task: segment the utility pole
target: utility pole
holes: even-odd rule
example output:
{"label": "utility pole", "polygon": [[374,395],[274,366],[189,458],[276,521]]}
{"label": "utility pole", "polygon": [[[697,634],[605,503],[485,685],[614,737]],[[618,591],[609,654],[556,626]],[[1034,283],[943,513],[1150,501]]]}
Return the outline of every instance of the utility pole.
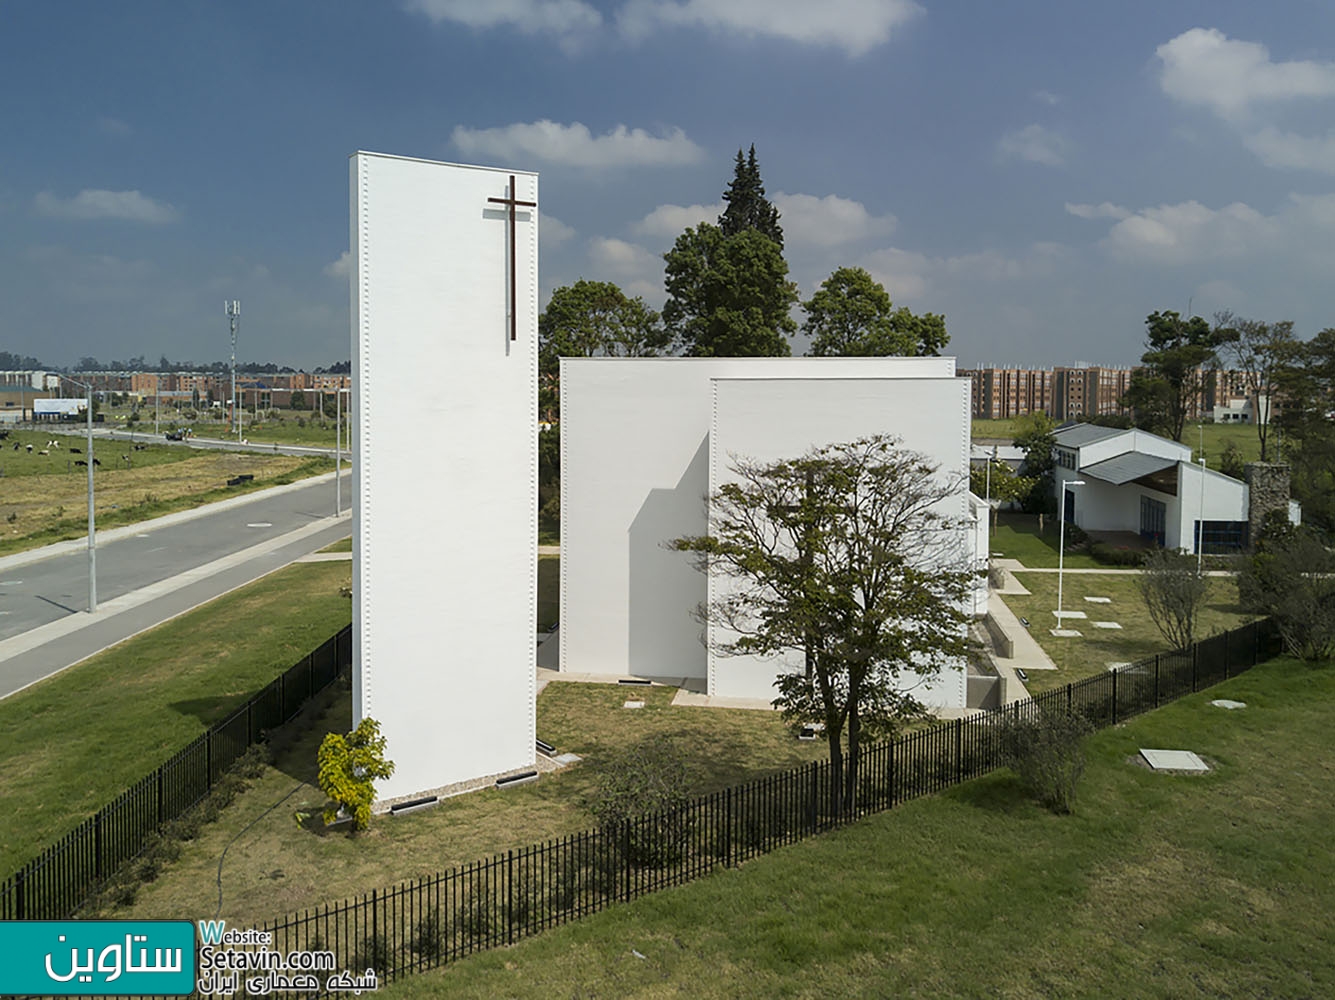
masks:
{"label": "utility pole", "polygon": [[241,310],[239,300],[226,300],[225,305],[225,313],[229,320],[231,344],[231,392],[230,411],[233,418],[236,422],[236,430],[239,443],[241,439],[241,427],[240,414],[237,407],[236,348],[237,329]]}

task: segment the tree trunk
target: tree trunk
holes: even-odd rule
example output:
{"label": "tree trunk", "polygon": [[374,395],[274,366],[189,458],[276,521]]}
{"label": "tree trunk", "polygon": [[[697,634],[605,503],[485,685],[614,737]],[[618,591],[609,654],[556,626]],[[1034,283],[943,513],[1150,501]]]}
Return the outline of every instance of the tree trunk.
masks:
{"label": "tree trunk", "polygon": [[830,751],[831,774],[830,787],[831,802],[829,804],[834,816],[842,815],[842,794],[844,763],[840,735],[837,729],[827,724],[826,730]]}
{"label": "tree trunk", "polygon": [[855,702],[849,713],[849,745],[848,758],[846,766],[847,772],[845,790],[843,798],[847,812],[851,815],[856,814],[857,804],[857,786],[859,766],[860,720],[857,706]]}

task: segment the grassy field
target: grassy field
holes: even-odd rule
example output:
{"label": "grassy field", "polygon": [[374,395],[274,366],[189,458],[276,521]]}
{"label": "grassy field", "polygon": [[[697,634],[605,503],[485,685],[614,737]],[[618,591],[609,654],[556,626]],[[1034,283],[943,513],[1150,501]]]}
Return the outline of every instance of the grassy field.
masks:
{"label": "grassy field", "polygon": [[319,551],[323,553],[351,553],[352,549],[352,540],[350,537],[334,542]]}
{"label": "grassy field", "polygon": [[[1059,563],[1059,541],[1060,523],[1056,517],[1044,517],[1043,532],[1039,531],[1037,515],[1029,515],[1016,512],[1002,512],[997,515],[996,525],[990,534],[989,543],[991,552],[1006,558],[1017,559],[1028,568],[1056,568]],[[1072,552],[1068,536],[1063,563],[1065,568],[1107,568],[1083,552]]]}
{"label": "grassy field", "polygon": [[[1017,573],[1019,582],[1032,592],[1029,596],[1007,595],[1003,598],[1009,609],[1031,621],[1031,633],[1060,669],[1053,671],[1030,671],[1026,686],[1033,695],[1107,670],[1111,662],[1128,662],[1166,650],[1167,645],[1149,617],[1133,574],[1065,574],[1063,578],[1063,610],[1086,612],[1087,620],[1068,621],[1068,626],[1083,633],[1080,637],[1054,637],[1050,633],[1056,622],[1053,612],[1057,605],[1057,574]],[[1255,617],[1244,613],[1238,602],[1236,580],[1230,577],[1210,577],[1206,606],[1198,621],[1198,634],[1203,638],[1213,633],[1237,627]],[[1116,630],[1095,628],[1093,621],[1115,621],[1123,627]],[[1085,596],[1111,597],[1111,604],[1087,603]]]}
{"label": "grassy field", "polygon": [[[491,789],[449,799],[434,809],[396,818],[380,818],[360,837],[298,827],[294,811],[318,812],[325,800],[316,787],[315,754],[324,732],[351,728],[350,698],[336,704],[318,726],[226,810],[218,823],[208,826],[153,883],[141,889],[133,906],[106,911],[105,917],[130,918],[212,914],[217,906],[216,874],[219,856],[235,835],[245,832],[232,846],[224,876],[223,916],[234,922],[254,922],[322,902],[332,901],[401,879],[428,874],[506,850],[589,828],[595,821],[588,805],[597,766],[609,751],[647,738],[677,735],[689,750],[685,763],[702,793],[823,756],[823,744],[797,741],[774,712],[672,707],[675,689],[661,688],[633,692],[647,701],[644,709],[624,710],[627,690],[613,685],[551,683],[537,700],[539,736],[562,750],[579,753],[585,761],[569,769],[544,775],[539,782],[501,792]],[[294,791],[290,798],[265,815],[265,811]]]}
{"label": "grassy field", "polygon": [[[95,468],[94,494],[97,525],[102,529],[135,522],[333,470],[331,460],[290,456],[198,450],[154,444],[137,451],[126,441],[95,441],[95,454],[101,465]],[[86,460],[82,439],[39,432],[15,431],[0,446],[0,556],[84,535],[87,529],[87,472],[73,462]],[[243,473],[255,476],[253,481],[241,487],[226,487],[227,480]],[[59,437],[60,447],[47,449],[47,442]],[[28,443],[35,445],[31,455],[25,450]]]}
{"label": "grassy field", "polygon": [[339,562],[291,566],[104,652],[52,678],[0,701],[0,781],[6,808],[0,812],[0,875],[6,875],[102,806],[350,621],[350,603],[338,590],[349,582],[349,567]]}
{"label": "grassy field", "polygon": [[[1335,853],[1325,847],[1335,815],[1335,764],[1329,752],[1329,733],[1335,722],[1335,672],[1282,660],[1093,738],[1075,816],[1056,816],[1027,801],[1009,773],[997,773],[694,883],[620,906],[535,938],[380,988],[385,997],[535,998],[932,997],[1074,998],[1317,997],[1335,995],[1335,948],[1330,944],[1329,914],[1335,911]],[[1190,747],[1214,765],[1211,774],[1194,777],[1155,774],[1131,762],[1139,747]],[[1249,708],[1230,714],[1207,704],[1220,696],[1245,701]]]}

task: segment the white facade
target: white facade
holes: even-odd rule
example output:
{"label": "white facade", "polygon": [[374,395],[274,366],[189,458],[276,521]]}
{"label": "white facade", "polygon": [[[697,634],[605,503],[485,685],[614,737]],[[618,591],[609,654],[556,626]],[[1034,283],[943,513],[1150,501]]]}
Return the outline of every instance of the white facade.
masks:
{"label": "white facade", "polygon": [[[799,454],[811,447],[878,433],[894,433],[963,475],[967,469],[969,380],[954,378],[954,358],[709,358],[599,359],[562,360],[562,534],[560,658],[561,670],[706,682],[711,694],[722,693],[722,673],[711,671],[704,628],[693,615],[708,596],[707,582],[687,554],[667,551],[665,541],[706,532],[712,460],[728,451]],[[746,683],[746,697],[772,699],[772,666]],[[754,388],[729,388],[731,379],[755,383]],[[759,393],[749,411],[742,404],[748,392]],[[952,443],[935,451],[937,436]]]}
{"label": "white facade", "polygon": [[[379,721],[397,772],[376,789],[381,802],[420,795],[454,784],[533,766],[535,745],[533,628],[536,615],[537,216],[534,208],[516,209],[513,275],[508,208],[489,199],[537,200],[537,175],[357,152],[351,159],[353,371],[355,391],[354,650],[354,723],[368,716]],[[438,390],[426,397],[406,389],[415,371],[433,371]],[[516,304],[513,333],[510,320],[511,280]]]}
{"label": "white facade", "polygon": [[[1161,505],[1163,518],[1161,545],[1166,548],[1196,552],[1196,521],[1242,524],[1248,520],[1248,488],[1245,483],[1191,462],[1191,447],[1141,430],[1117,430],[1082,425],[1057,431],[1056,499],[1061,505],[1066,482],[1083,481],[1084,485],[1071,488],[1074,523],[1087,531],[1120,531],[1148,535],[1146,517],[1157,517],[1147,503]],[[1135,462],[1147,470],[1157,464],[1162,468],[1120,483],[1112,481],[1139,469]],[[1101,464],[1119,462],[1127,463],[1120,468]],[[1099,435],[1096,440],[1084,440],[1086,435]]]}

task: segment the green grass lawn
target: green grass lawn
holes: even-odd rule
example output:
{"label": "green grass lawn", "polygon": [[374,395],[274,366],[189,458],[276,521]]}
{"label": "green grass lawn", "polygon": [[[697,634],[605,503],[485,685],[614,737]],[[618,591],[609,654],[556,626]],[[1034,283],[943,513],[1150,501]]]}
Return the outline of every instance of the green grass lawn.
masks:
{"label": "green grass lawn", "polygon": [[[1074,816],[1055,816],[1028,801],[1008,772],[994,774],[676,889],[643,898],[522,942],[381,988],[386,997],[534,998],[747,997],[1111,998],[1322,997],[1335,995],[1335,947],[1330,944],[1329,915],[1335,911],[1335,854],[1325,846],[1335,815],[1335,765],[1329,752],[1329,732],[1335,724],[1335,671],[1280,660],[1090,739],[1088,766]],[[1205,776],[1158,775],[1130,762],[1139,747],[1193,748],[1215,767]],[[1247,709],[1228,713],[1207,704],[1219,696],[1245,701]]]}
{"label": "green grass lawn", "polygon": [[[1017,573],[1017,578],[1031,595],[1004,595],[1005,604],[1018,616],[1029,618],[1033,637],[1060,669],[1029,672],[1028,690],[1034,694],[1106,671],[1111,662],[1130,662],[1165,651],[1169,647],[1149,617],[1135,576],[1126,574],[1065,574],[1063,578],[1063,610],[1084,611],[1088,619],[1068,621],[1070,627],[1083,633],[1080,637],[1054,637],[1050,633],[1056,622],[1053,612],[1057,605],[1057,574]],[[1196,625],[1201,638],[1237,627],[1253,619],[1239,605],[1235,578],[1210,576],[1206,604]],[[1123,627],[1117,630],[1095,628],[1093,621],[1115,621]],[[1085,596],[1111,597],[1111,604],[1097,604],[1084,601]]]}
{"label": "green grass lawn", "polygon": [[350,537],[334,542],[319,551],[323,553],[351,553],[352,549],[352,540]]}
{"label": "green grass lawn", "polygon": [[348,623],[351,618],[350,602],[338,592],[349,581],[349,566],[338,562],[293,565],[106,651],[51,678],[0,701],[0,781],[6,808],[0,812],[0,877],[10,873],[108,802]]}
{"label": "green grass lawn", "polygon": [[[626,710],[627,689],[618,686],[559,682],[549,684],[537,701],[539,736],[565,752],[579,753],[585,760],[571,769],[545,774],[537,783],[503,791],[489,789],[451,798],[432,809],[395,818],[382,817],[356,838],[297,827],[295,811],[318,812],[325,804],[316,784],[315,758],[318,744],[326,731],[347,731],[351,725],[350,697],[333,705],[324,719],[197,837],[153,882],[140,890],[133,906],[105,910],[103,917],[150,918],[213,913],[217,906],[216,876],[220,854],[239,832],[225,869],[223,916],[233,922],[256,922],[324,902],[332,902],[397,880],[426,875],[503,851],[590,828],[596,823],[589,807],[596,769],[611,751],[645,739],[672,735],[680,737],[694,785],[703,793],[824,756],[824,744],[797,741],[775,712],[672,707],[675,689],[657,688],[632,692],[647,703],[643,709]],[[295,790],[295,794],[272,812],[264,812]]]}
{"label": "green grass lawn", "polygon": [[[992,553],[999,553],[1006,558],[1017,559],[1028,568],[1056,568],[1059,563],[1059,541],[1060,523],[1056,517],[1044,517],[1043,532],[1039,531],[1037,515],[1029,515],[1016,512],[1002,512],[997,515],[997,522],[990,535],[989,544]],[[1084,552],[1071,552],[1069,536],[1063,562],[1065,568],[1107,568]]]}

